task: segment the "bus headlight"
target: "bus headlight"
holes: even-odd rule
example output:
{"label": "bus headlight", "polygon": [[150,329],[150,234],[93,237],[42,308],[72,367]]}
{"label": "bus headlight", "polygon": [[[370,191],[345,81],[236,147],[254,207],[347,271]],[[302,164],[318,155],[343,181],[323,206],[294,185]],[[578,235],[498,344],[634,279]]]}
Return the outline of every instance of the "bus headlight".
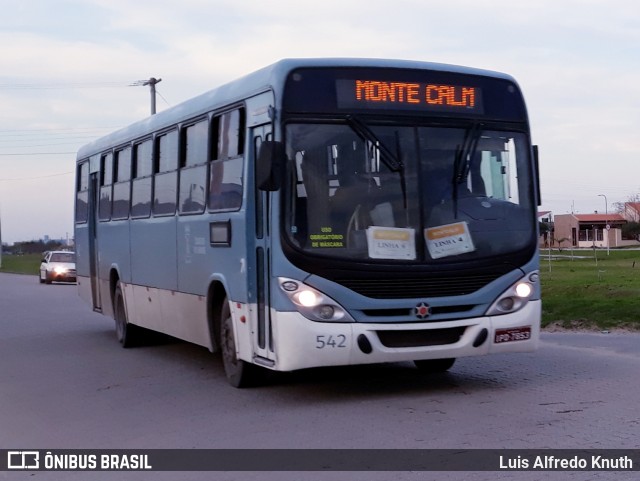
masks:
{"label": "bus headlight", "polygon": [[512,313],[521,309],[529,302],[535,291],[535,285],[539,280],[539,274],[536,272],[530,274],[525,278],[518,281],[505,291],[491,306],[485,315],[500,315]]}
{"label": "bus headlight", "polygon": [[533,289],[532,285],[527,282],[521,282],[517,284],[515,288],[515,292],[517,297],[522,299],[530,297],[533,291]]}
{"label": "bus headlight", "polygon": [[279,284],[282,290],[292,302],[301,314],[311,320],[325,322],[354,322],[350,315],[335,301],[328,296],[313,288],[307,285],[295,280],[287,278],[278,278]]}
{"label": "bus headlight", "polygon": [[320,301],[320,297],[312,290],[304,289],[295,293],[294,297],[297,302],[296,303],[304,307],[312,308],[318,305]]}

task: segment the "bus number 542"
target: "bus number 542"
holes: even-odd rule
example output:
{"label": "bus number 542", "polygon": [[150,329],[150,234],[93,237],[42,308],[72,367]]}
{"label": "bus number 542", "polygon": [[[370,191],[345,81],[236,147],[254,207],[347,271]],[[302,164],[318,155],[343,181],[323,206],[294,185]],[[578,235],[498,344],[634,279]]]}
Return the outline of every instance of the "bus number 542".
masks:
{"label": "bus number 542", "polygon": [[333,348],[346,348],[346,335],[339,335],[335,336],[331,335],[317,335],[316,338],[316,349]]}

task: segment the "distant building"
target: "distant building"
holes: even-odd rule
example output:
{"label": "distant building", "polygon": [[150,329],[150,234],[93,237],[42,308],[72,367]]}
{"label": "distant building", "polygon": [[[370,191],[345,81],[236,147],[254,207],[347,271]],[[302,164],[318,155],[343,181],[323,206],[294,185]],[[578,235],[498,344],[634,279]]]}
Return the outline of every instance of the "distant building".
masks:
{"label": "distant building", "polygon": [[538,220],[539,222],[543,222],[549,224],[553,223],[553,216],[551,211],[541,211],[539,212],[538,213]]}
{"label": "distant building", "polygon": [[623,216],[630,222],[640,223],[640,203],[636,202],[628,202],[624,204]]}
{"label": "distant building", "polygon": [[563,247],[590,248],[594,247],[603,248],[609,247],[613,248],[629,245],[637,245],[636,241],[622,240],[622,226],[627,223],[627,219],[621,214],[596,214],[566,214],[554,216],[555,244]]}

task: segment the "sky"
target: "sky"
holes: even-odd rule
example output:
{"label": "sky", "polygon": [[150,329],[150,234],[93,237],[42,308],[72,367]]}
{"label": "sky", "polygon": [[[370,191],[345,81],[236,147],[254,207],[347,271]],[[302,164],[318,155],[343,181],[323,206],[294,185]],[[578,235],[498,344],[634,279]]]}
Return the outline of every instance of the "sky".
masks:
{"label": "sky", "polygon": [[159,78],[157,107],[160,111],[286,57],[352,57],[406,59],[462,65],[508,73],[517,79],[527,102],[534,144],[539,145],[543,209],[557,214],[615,211],[615,205],[640,194],[640,3],[636,0],[509,0],[385,0],[325,0],[318,2],[295,0],[150,0],[0,0],[0,217],[2,242],[72,237],[75,153],[84,143],[150,115],[149,87],[129,85],[152,77]]}

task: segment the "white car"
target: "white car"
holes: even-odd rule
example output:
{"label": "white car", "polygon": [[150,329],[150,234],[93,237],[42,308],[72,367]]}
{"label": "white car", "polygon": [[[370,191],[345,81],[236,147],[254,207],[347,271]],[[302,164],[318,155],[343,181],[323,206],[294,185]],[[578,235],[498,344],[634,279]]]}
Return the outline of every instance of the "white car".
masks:
{"label": "white car", "polygon": [[39,279],[41,283],[51,284],[53,282],[76,282],[76,275],[75,252],[65,251],[50,251],[44,253],[40,267]]}

